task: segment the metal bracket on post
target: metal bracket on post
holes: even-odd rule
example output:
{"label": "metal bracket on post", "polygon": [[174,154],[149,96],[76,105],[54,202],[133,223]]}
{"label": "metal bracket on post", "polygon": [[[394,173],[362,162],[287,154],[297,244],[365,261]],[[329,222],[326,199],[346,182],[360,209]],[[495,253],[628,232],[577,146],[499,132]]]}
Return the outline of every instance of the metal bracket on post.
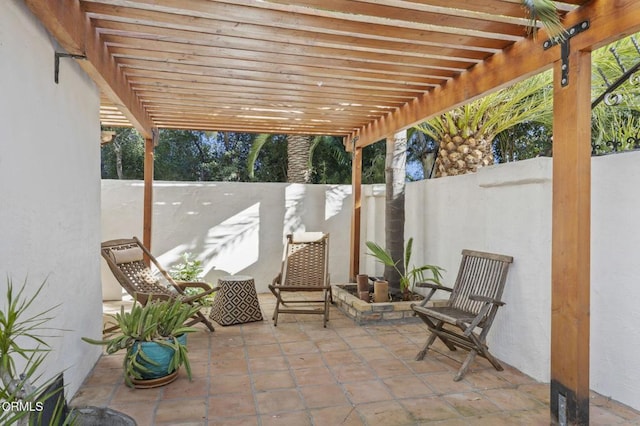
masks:
{"label": "metal bracket on post", "polygon": [[67,57],[75,59],[86,59],[86,55],[81,55],[71,54],[59,52],[55,52],[54,65],[54,80],[57,85],[59,82],[59,69],[60,57],[65,58]]}
{"label": "metal bracket on post", "polygon": [[569,84],[568,74],[569,76],[569,67],[570,39],[576,35],[588,29],[590,25],[589,21],[586,20],[568,29],[562,36],[546,40],[543,44],[544,51],[554,46],[559,44],[561,47],[562,71],[561,84],[563,88]]}

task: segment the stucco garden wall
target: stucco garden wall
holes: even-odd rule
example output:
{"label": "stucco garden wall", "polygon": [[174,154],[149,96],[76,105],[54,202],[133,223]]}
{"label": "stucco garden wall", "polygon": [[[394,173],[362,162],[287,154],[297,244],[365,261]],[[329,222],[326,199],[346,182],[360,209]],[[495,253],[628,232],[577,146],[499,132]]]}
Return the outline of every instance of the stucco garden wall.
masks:
{"label": "stucco garden wall", "polygon": [[[347,281],[349,269],[349,231],[351,212],[351,187],[347,185],[308,185],[273,183],[236,183],[154,182],[152,252],[166,268],[181,262],[180,254],[190,252],[203,263],[206,281],[215,283],[219,277],[231,274],[240,274],[254,276],[258,292],[269,292],[267,287],[280,270],[285,237],[289,233],[299,231],[321,231],[330,233],[330,268],[332,281]],[[104,180],[102,184],[102,240],[137,236],[142,240],[143,184],[138,181]],[[102,273],[105,299],[120,299],[121,289],[103,260]]]}
{"label": "stucco garden wall", "polygon": [[48,379],[63,371],[68,395],[74,394],[99,356],[100,348],[80,341],[82,336],[98,336],[101,329],[101,293],[99,259],[96,255],[100,240],[99,93],[93,83],[73,60],[61,60],[59,85],[54,83],[54,53],[56,45],[21,1],[9,0],[2,3],[0,17],[0,137],[0,309],[5,309],[7,277],[11,277],[18,288],[26,280],[28,284],[25,294],[31,295],[46,278],[47,283],[38,300],[27,312],[34,314],[54,305],[60,305],[53,313],[54,318],[45,325],[58,330],[50,333],[59,336],[45,339],[53,348],[43,365],[43,379]]}

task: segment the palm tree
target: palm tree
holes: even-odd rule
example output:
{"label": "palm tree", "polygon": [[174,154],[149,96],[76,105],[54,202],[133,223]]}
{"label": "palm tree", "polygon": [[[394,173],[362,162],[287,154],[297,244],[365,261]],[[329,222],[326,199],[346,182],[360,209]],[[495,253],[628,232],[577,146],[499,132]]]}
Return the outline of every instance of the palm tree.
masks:
{"label": "palm tree", "polygon": [[407,147],[407,130],[396,133],[392,138],[387,139],[387,149],[385,163],[385,246],[391,257],[396,263],[396,267],[385,264],[384,278],[389,282],[389,287],[392,293],[397,294],[401,292],[400,280],[404,272],[404,263],[400,260],[404,258],[404,234],[405,212],[405,190]]}
{"label": "palm tree", "polygon": [[551,123],[552,115],[551,104],[552,100],[551,73],[547,71],[502,90],[489,95],[420,124],[417,128],[440,144],[435,166],[436,177],[457,175],[474,172],[480,167],[491,165],[494,161],[493,150],[493,140],[497,134],[520,123],[527,122]]}
{"label": "palm tree", "polygon": [[[311,138],[305,135],[287,135],[287,183],[309,183],[311,176],[310,154],[312,145]],[[254,140],[249,152],[247,163],[248,172],[252,179],[255,175],[255,164],[262,148],[274,136],[269,134],[259,134]]]}
{"label": "palm tree", "polygon": [[287,181],[290,183],[309,183],[311,178],[311,170],[309,158],[310,156],[312,140],[310,136],[306,135],[296,135],[287,135]]}

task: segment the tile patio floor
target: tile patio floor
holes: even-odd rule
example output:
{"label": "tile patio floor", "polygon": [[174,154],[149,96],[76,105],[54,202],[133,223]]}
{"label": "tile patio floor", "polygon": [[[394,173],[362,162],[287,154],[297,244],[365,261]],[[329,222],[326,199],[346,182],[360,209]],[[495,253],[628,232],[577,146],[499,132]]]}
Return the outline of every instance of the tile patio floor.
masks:
{"label": "tile patio floor", "polygon": [[[270,318],[275,300],[272,295],[260,294],[260,301],[265,321],[225,327],[217,326],[215,333],[203,330],[189,335],[188,344],[194,379],[190,383],[183,370],[175,382],[160,388],[131,390],[122,383],[121,354],[103,356],[71,402],[73,406],[106,406],[125,413],[134,418],[139,425],[263,425],[317,426],[358,425],[394,426],[399,425],[549,425],[549,385],[537,382],[508,365],[503,372],[497,372],[484,359],[478,359],[462,382],[453,382],[453,376],[460,364],[447,357],[430,351],[424,361],[412,360],[426,337],[426,329],[420,322],[398,325],[358,326],[332,306],[330,323],[325,330],[319,315],[281,315],[278,326],[274,327]],[[640,425],[640,413],[592,392],[590,415],[591,425]],[[465,352],[452,353],[458,360]],[[446,347],[440,346],[439,351],[450,354]]]}

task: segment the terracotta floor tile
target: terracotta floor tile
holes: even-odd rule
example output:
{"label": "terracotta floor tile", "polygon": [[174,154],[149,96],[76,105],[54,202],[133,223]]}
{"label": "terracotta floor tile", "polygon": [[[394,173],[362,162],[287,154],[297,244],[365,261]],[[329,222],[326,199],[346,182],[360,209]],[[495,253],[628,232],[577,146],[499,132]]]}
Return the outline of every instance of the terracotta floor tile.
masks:
{"label": "terracotta floor tile", "polygon": [[360,415],[365,421],[367,425],[386,426],[411,426],[416,425],[416,421],[412,416],[400,403],[393,401],[386,401],[384,402],[377,402],[366,404],[357,405],[356,407]]}
{"label": "terracotta floor tile", "polygon": [[445,372],[441,373],[435,373],[419,375],[420,379],[422,380],[433,389],[436,394],[444,394],[465,392],[473,390],[473,387],[465,381],[456,382],[453,380],[455,375],[453,372]]}
{"label": "terracotta floor tile", "polygon": [[295,384],[292,376],[288,370],[280,371],[260,373],[256,373],[252,375],[253,386],[256,392],[261,392],[274,389],[293,388]]}
{"label": "terracotta floor tile", "polygon": [[244,393],[240,394],[226,394],[209,397],[208,416],[213,418],[226,417],[233,417],[255,415],[256,413],[254,398],[251,393]]}
{"label": "terracotta floor tile", "polygon": [[386,386],[381,381],[373,380],[363,381],[347,383],[343,384],[343,386],[349,399],[354,405],[378,401],[388,401],[393,399],[393,397]]}
{"label": "terracotta floor tile", "polygon": [[359,413],[354,406],[337,406],[339,407],[334,407],[318,409],[311,409],[311,415],[315,425],[322,426],[326,425],[355,426],[363,426],[364,422]]}
{"label": "terracotta floor tile", "polygon": [[436,397],[431,397],[427,398],[416,398],[400,400],[400,404],[406,409],[417,422],[428,422],[449,419],[455,419],[460,417],[459,413],[447,403],[444,399]]}
{"label": "terracotta floor tile", "polygon": [[535,409],[541,406],[541,403],[527,395],[527,394],[516,389],[510,389],[505,388],[501,389],[492,389],[481,392],[484,396],[488,398],[502,410],[510,411],[513,410],[522,410]]}
{"label": "terracotta floor tile", "polygon": [[540,383],[534,384],[527,384],[518,386],[517,389],[522,392],[523,392],[536,399],[540,402],[547,405],[550,403],[550,388],[548,384]]}
{"label": "terracotta floor tile", "polygon": [[320,367],[297,369],[292,371],[297,385],[301,386],[320,385],[337,384],[331,372],[327,367],[322,366]]}
{"label": "terracotta floor tile", "polygon": [[309,341],[298,341],[296,342],[291,342],[281,343],[282,352],[288,355],[298,354],[315,353],[319,351],[318,347],[315,342]]}
{"label": "terracotta floor tile", "polygon": [[280,348],[280,345],[276,343],[266,344],[247,346],[246,349],[248,358],[250,359],[254,358],[267,357],[281,356],[282,352]]}
{"label": "terracotta floor tile", "polygon": [[210,374],[213,376],[223,374],[248,374],[248,364],[247,360],[243,359],[224,359],[215,359],[211,361],[210,368]]}
{"label": "terracotta floor tile", "polygon": [[325,352],[321,354],[325,362],[329,367],[334,366],[355,363],[362,363],[362,359],[358,355],[352,351],[338,351],[334,352]]}
{"label": "terracotta floor tile", "polygon": [[300,388],[306,406],[310,408],[320,408],[325,407],[350,405],[349,401],[343,392],[342,388],[338,385],[334,384],[329,385],[309,386],[304,386]]}
{"label": "terracotta floor tile", "polygon": [[349,349],[349,346],[337,336],[332,339],[325,339],[316,341],[316,345],[321,352],[343,351]]}
{"label": "terracotta floor tile", "polygon": [[185,377],[179,379],[164,387],[161,397],[163,400],[176,398],[181,399],[186,398],[207,397],[209,392],[209,378],[200,378],[190,381]]}
{"label": "terracotta floor tile", "polygon": [[147,403],[158,401],[163,390],[162,388],[143,389],[132,389],[123,384],[118,386],[113,396],[112,403],[130,403],[134,402]]}
{"label": "terracotta floor tile", "polygon": [[373,360],[368,363],[369,367],[373,370],[378,377],[383,378],[390,377],[407,375],[413,373],[402,361],[395,359],[381,359],[379,360]]}
{"label": "terracotta floor tile", "polygon": [[433,390],[424,382],[418,378],[412,375],[400,376],[383,379],[383,382],[396,398],[407,398],[425,396],[430,396],[434,395]]}
{"label": "terracotta floor tile", "polygon": [[325,361],[323,357],[318,353],[307,353],[305,354],[292,354],[285,357],[291,369],[309,368],[320,367],[325,367]]}
{"label": "terracotta floor tile", "polygon": [[442,399],[452,406],[464,417],[478,416],[496,412],[500,410],[495,404],[479,393],[473,392],[466,392],[468,393],[452,394],[442,396]]}
{"label": "terracotta floor tile", "polygon": [[260,416],[262,426],[312,426],[310,415],[307,411],[299,411],[297,412],[284,413],[274,414],[268,414]]}
{"label": "terracotta floor tile", "polygon": [[304,410],[305,408],[304,403],[298,393],[298,389],[286,389],[284,390],[274,390],[267,392],[256,393],[255,396],[257,403],[259,414],[270,414],[283,412]]}
{"label": "terracotta floor tile", "polygon": [[349,382],[370,380],[376,377],[371,369],[362,363],[352,363],[348,364],[343,364],[335,366],[331,366],[330,368],[339,383],[345,383]]}
{"label": "terracotta floor tile", "polygon": [[114,387],[105,385],[95,386],[86,386],[86,385],[77,391],[71,402],[72,406],[107,406],[111,400],[114,391]]}
{"label": "terracotta floor tile", "polygon": [[154,425],[155,409],[156,408],[155,404],[141,404],[134,403],[130,404],[111,404],[108,406],[114,410],[124,413],[135,420],[138,426],[150,426]]}
{"label": "terracotta floor tile", "polygon": [[208,422],[208,426],[258,426],[258,416],[241,416],[243,417],[228,418],[230,417],[223,418],[213,417],[209,417]]}
{"label": "terracotta floor tile", "polygon": [[270,357],[257,358],[253,358],[248,360],[249,365],[249,369],[251,373],[256,373],[272,371],[277,371],[290,369],[286,358],[283,354],[282,356]]}
{"label": "terracotta floor tile", "polygon": [[359,348],[380,347],[383,345],[379,341],[372,337],[368,335],[364,336],[354,336],[344,339],[349,346],[354,349]]}
{"label": "terracotta floor tile", "polygon": [[207,415],[207,402],[205,397],[200,398],[192,398],[177,400],[164,400],[159,402],[156,411],[155,421],[159,423],[179,424],[187,422],[199,422],[204,423]]}
{"label": "terracotta floor tile", "polygon": [[366,361],[378,360],[385,359],[397,359],[389,350],[383,347],[368,347],[364,348],[358,348],[353,351]]}
{"label": "terracotta floor tile", "polygon": [[245,374],[246,375],[216,375],[211,377],[209,387],[210,385],[209,392],[211,396],[226,394],[245,393],[250,392],[251,388],[251,381],[250,376]]}

